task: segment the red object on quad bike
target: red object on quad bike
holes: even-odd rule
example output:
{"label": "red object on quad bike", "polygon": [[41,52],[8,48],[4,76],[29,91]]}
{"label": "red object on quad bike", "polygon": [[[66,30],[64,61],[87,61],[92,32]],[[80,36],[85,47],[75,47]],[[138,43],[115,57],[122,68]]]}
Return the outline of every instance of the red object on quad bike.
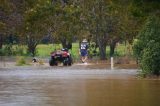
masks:
{"label": "red object on quad bike", "polygon": [[65,49],[58,50],[51,52],[51,57],[49,62],[50,66],[57,66],[59,62],[63,62],[64,67],[65,66],[69,65],[67,66],[71,66],[72,62],[72,58],[70,53],[69,53],[68,49],[65,48]]}

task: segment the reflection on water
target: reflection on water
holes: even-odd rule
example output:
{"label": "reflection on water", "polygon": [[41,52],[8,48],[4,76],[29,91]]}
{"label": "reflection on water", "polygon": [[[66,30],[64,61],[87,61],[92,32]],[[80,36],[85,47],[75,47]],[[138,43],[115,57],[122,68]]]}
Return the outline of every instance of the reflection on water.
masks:
{"label": "reflection on water", "polygon": [[159,106],[160,94],[160,81],[158,80],[152,80],[126,79],[79,79],[81,78],[75,79],[65,79],[43,78],[24,78],[26,79],[11,77],[0,77],[0,106],[55,106]]}

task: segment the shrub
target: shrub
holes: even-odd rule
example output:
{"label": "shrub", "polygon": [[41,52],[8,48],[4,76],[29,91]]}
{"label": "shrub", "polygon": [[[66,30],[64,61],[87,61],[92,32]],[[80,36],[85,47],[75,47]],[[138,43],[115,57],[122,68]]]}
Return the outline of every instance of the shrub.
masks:
{"label": "shrub", "polygon": [[151,17],[150,16],[146,23],[144,27],[140,32],[138,38],[134,43],[133,49],[134,55],[138,58],[140,65],[140,66],[142,69],[142,73],[145,74],[152,74],[159,75],[160,73],[160,29],[160,19],[158,17],[154,16]]}
{"label": "shrub", "polygon": [[24,51],[24,47],[20,46],[15,46],[14,51],[15,55],[21,56],[25,54]]}
{"label": "shrub", "polygon": [[148,45],[149,45],[145,50],[144,48],[144,52],[141,60],[141,67],[144,74],[150,74],[150,73],[152,74],[159,75],[160,71],[160,43],[158,42],[150,41]]}
{"label": "shrub", "polygon": [[20,56],[20,58],[19,56],[16,62],[16,65],[20,66],[25,65],[26,65],[26,63],[25,58]]}
{"label": "shrub", "polygon": [[0,50],[0,56],[3,56],[4,54],[4,49],[2,47]]}
{"label": "shrub", "polygon": [[2,49],[0,49],[0,55],[3,56],[12,56],[10,55],[15,56],[17,56],[15,55],[20,56],[21,56],[25,54],[24,51],[24,47],[18,45],[6,44],[8,45],[4,45]]}
{"label": "shrub", "polygon": [[5,55],[9,56],[13,54],[12,45],[13,44],[9,44],[5,46],[3,50],[3,55]]}

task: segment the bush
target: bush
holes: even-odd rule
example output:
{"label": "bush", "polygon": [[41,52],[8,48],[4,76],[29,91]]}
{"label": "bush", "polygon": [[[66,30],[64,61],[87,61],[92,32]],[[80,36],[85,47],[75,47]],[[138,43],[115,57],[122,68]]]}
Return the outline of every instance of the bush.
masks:
{"label": "bush", "polygon": [[25,55],[24,51],[24,47],[20,46],[15,46],[14,51],[14,55],[21,56]]}
{"label": "bush", "polygon": [[13,54],[12,45],[13,44],[9,44],[5,46],[3,50],[3,54],[4,53],[3,55],[6,55],[9,56]]}
{"label": "bush", "polygon": [[9,45],[3,45],[5,46],[1,49],[0,50],[0,55],[3,56],[12,56],[10,55],[15,56],[17,56],[15,55],[20,56],[25,55],[24,51],[24,47],[17,45],[7,44]]}
{"label": "bush", "polygon": [[144,52],[141,60],[141,65],[143,72],[143,73],[148,74],[152,73],[151,74],[159,75],[160,71],[160,43],[158,42],[150,41],[148,45],[149,45],[145,50],[144,48]]}
{"label": "bush", "polygon": [[158,17],[154,16],[153,16],[148,19],[146,24],[142,30],[139,34],[138,38],[134,43],[133,50],[134,54],[137,58],[139,60],[140,66],[142,69],[142,73],[145,74],[152,74],[159,75],[160,73],[160,29],[160,19]]}
{"label": "bush", "polygon": [[3,56],[4,54],[4,50],[2,49],[4,48],[0,49],[0,56]]}
{"label": "bush", "polygon": [[25,58],[20,56],[20,58],[19,56],[16,62],[16,65],[20,66],[25,65],[26,65],[26,63]]}

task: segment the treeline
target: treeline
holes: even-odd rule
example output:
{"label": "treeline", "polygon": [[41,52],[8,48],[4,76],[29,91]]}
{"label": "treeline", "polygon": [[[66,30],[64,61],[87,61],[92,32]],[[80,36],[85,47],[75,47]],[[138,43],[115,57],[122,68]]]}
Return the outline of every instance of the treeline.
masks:
{"label": "treeline", "polygon": [[84,38],[87,38],[89,42],[94,42],[99,49],[100,53],[100,59],[106,59],[106,46],[109,45],[110,47],[110,56],[114,56],[114,52],[117,42],[127,42],[130,44],[132,44],[135,38],[141,30],[146,21],[149,16],[154,16],[159,17],[160,4],[159,0],[1,0],[0,7],[0,50],[4,44],[15,44],[13,43],[24,44],[28,46],[28,52],[32,54],[32,56],[36,55],[36,46],[47,38],[45,41],[50,40],[47,42],[54,43],[61,43],[66,48],[68,44],[72,44],[76,40],[80,41]]}

